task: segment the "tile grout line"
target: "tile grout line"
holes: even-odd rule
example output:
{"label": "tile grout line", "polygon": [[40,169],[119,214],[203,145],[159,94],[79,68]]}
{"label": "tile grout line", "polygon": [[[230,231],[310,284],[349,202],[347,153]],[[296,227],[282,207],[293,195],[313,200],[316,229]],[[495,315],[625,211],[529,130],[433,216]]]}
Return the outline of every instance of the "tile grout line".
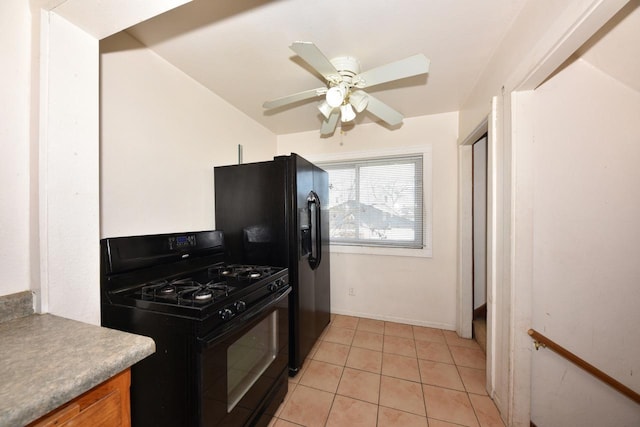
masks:
{"label": "tile grout line", "polygon": [[[417,352],[417,347],[415,341],[415,333],[414,336],[414,346],[416,349],[416,362],[418,370],[418,373],[420,381],[420,389],[422,393],[422,399],[425,411],[425,418],[427,421],[427,426],[428,424],[429,413],[428,411],[426,402],[426,398],[424,394],[424,385],[422,376],[422,372],[420,366],[419,360]],[[412,334],[414,332],[412,327]]]}
{"label": "tile grout line", "polygon": [[[468,400],[477,422],[478,426],[482,427],[482,425],[478,416],[474,405],[470,398],[468,389],[462,378],[459,367],[460,367],[455,361],[448,342],[447,343],[447,347],[450,353],[458,374],[462,383],[467,399]],[[446,341],[446,336],[445,339]]]}
{"label": "tile grout line", "polygon": [[[330,407],[324,425],[326,427],[329,421],[333,407],[335,403],[336,398],[338,394],[338,390],[343,376],[344,376],[344,372],[346,365],[346,359],[345,362],[345,366],[342,366],[342,369],[340,377],[337,384],[335,393],[333,395],[332,403]],[[333,320],[334,319],[332,319],[325,329],[325,333],[324,335],[325,337],[327,332],[328,333],[329,328],[334,326],[333,324],[332,326]],[[349,350],[347,353],[347,360],[348,358],[349,352],[350,354],[351,345],[349,345]]]}

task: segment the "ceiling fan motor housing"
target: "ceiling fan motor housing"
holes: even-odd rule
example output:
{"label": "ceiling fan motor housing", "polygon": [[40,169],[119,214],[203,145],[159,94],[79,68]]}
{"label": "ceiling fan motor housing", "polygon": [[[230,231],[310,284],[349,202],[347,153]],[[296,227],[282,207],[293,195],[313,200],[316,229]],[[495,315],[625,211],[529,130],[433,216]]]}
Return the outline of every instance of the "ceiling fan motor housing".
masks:
{"label": "ceiling fan motor housing", "polygon": [[330,60],[331,63],[336,69],[344,81],[348,83],[352,82],[353,77],[360,73],[361,69],[359,61],[355,57],[345,56],[343,57],[338,57]]}
{"label": "ceiling fan motor housing", "polygon": [[[353,84],[353,78],[360,73],[360,63],[356,58],[348,56],[334,58],[330,61],[340,75],[334,78],[328,78],[329,88],[326,95],[326,101],[331,107],[335,108],[345,104],[349,97]],[[347,115],[343,114],[343,118],[350,117],[351,113]]]}

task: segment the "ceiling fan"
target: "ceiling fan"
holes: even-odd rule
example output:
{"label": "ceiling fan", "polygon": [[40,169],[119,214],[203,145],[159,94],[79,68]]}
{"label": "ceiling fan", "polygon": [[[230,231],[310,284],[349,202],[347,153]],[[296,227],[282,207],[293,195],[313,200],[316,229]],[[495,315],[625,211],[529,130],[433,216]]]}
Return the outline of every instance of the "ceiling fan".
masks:
{"label": "ceiling fan", "polygon": [[360,63],[356,58],[348,56],[339,57],[329,60],[313,43],[297,41],[289,47],[326,80],[326,87],[321,87],[278,98],[264,103],[263,108],[271,109],[324,95],[325,98],[318,107],[325,119],[321,125],[320,132],[323,136],[330,135],[335,131],[338,121],[349,122],[355,118],[356,114],[366,110],[391,126],[399,125],[403,119],[403,115],[378,99],[362,90],[383,83],[427,73],[429,69],[429,61],[422,53],[363,72],[360,71]]}

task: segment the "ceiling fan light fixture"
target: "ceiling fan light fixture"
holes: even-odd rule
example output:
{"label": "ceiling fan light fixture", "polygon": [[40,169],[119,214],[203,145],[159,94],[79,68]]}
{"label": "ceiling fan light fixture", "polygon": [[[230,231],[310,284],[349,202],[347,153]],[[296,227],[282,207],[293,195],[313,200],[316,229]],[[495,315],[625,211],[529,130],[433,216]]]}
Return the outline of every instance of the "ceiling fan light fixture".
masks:
{"label": "ceiling fan light fixture", "polygon": [[341,121],[344,122],[348,122],[352,120],[356,117],[356,114],[352,106],[353,105],[346,103],[348,104],[345,104],[340,107],[341,113]]}
{"label": "ceiling fan light fixture", "polygon": [[367,94],[363,91],[359,90],[355,90],[357,91],[353,91],[349,97],[349,103],[354,107],[355,111],[359,113],[365,110],[368,104],[369,99]]}
{"label": "ceiling fan light fixture", "polygon": [[329,106],[333,108],[339,107],[343,102],[346,95],[346,92],[341,84],[337,86],[334,86],[329,89],[326,94],[326,101]]}
{"label": "ceiling fan light fixture", "polygon": [[318,107],[319,110],[327,120],[330,116],[335,107],[330,106],[326,100],[325,99]]}

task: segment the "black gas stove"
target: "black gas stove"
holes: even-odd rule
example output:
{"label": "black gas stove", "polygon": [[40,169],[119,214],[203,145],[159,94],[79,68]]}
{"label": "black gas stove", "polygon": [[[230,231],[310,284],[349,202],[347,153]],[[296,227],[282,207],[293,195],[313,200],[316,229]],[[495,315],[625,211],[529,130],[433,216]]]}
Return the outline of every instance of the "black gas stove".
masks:
{"label": "black gas stove", "polygon": [[288,329],[288,297],[290,290],[288,270],[280,267],[229,263],[225,261],[224,234],[220,231],[199,232],[102,239],[101,244],[102,259],[101,288],[103,326],[149,336],[156,342],[156,353],[135,366],[132,373],[132,420],[134,425],[175,426],[259,425],[267,423],[287,391]]}

